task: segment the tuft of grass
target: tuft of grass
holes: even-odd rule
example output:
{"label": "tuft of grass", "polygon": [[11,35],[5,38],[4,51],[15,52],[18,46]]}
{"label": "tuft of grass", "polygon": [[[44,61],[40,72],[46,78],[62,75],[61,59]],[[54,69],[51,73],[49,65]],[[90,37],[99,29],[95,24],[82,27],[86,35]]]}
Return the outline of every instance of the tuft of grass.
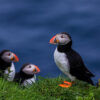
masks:
{"label": "tuft of grass", "polygon": [[97,88],[86,83],[78,81],[75,82],[77,83],[70,88],[62,88],[57,85],[61,84],[64,80],[67,80],[63,77],[60,76],[56,78],[45,78],[39,77],[39,78],[38,82],[27,88],[22,87],[17,84],[13,82],[9,82],[4,80],[5,79],[0,78],[0,100],[100,100],[100,88]]}

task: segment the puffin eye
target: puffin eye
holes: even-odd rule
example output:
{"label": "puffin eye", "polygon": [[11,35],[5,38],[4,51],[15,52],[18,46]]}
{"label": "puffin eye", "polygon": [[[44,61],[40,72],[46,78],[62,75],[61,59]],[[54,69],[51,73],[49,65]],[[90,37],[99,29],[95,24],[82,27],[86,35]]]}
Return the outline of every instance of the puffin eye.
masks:
{"label": "puffin eye", "polygon": [[8,57],[9,56],[12,54],[8,53]]}
{"label": "puffin eye", "polygon": [[31,66],[28,67],[31,68]]}
{"label": "puffin eye", "polygon": [[62,36],[61,34],[61,38],[64,38],[63,34]]}

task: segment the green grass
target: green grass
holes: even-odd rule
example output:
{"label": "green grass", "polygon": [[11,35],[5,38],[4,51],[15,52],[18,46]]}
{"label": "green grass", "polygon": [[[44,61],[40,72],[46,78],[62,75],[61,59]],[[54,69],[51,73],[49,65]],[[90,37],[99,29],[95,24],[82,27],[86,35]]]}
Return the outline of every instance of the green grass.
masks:
{"label": "green grass", "polygon": [[52,78],[45,78],[39,77],[39,81],[35,84],[34,84],[28,88],[24,88],[13,82],[9,82],[4,80],[5,79],[0,78],[0,100],[100,100],[100,88],[97,88],[87,84],[88,83],[82,83],[84,82],[77,81],[75,85],[74,85],[70,88],[66,89],[68,88],[62,88],[57,85],[60,84],[66,79],[64,77]]}

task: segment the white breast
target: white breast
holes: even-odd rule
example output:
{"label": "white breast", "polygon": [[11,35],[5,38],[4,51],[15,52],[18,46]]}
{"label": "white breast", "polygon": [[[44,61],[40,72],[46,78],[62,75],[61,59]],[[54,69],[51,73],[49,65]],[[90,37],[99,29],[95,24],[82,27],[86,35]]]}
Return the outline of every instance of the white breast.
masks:
{"label": "white breast", "polygon": [[58,51],[56,47],[56,49],[54,53],[54,58],[55,62],[59,69],[73,81],[74,79],[75,81],[75,77],[73,77],[70,73],[70,68],[69,61],[66,54]]}
{"label": "white breast", "polygon": [[70,69],[69,62],[65,53],[62,53],[57,50],[57,47],[54,53],[54,59],[56,64],[61,71],[66,74],[69,73],[69,69],[70,71],[69,67]]}
{"label": "white breast", "polygon": [[7,80],[9,81],[13,81],[13,80],[15,76],[15,67],[13,63],[12,62],[11,67],[9,66],[10,67],[5,70],[5,75],[9,76],[8,77]]}
{"label": "white breast", "polygon": [[21,84],[26,87],[27,86],[31,85],[36,82],[36,75],[33,75],[35,76],[31,78],[26,80]]}

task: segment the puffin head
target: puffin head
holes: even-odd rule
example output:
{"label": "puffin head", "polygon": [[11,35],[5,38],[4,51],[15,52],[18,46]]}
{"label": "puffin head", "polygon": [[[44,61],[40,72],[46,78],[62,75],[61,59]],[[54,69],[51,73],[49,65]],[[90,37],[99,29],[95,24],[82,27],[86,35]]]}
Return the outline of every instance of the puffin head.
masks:
{"label": "puffin head", "polygon": [[54,44],[61,45],[65,45],[71,42],[72,42],[72,40],[70,36],[67,32],[62,32],[60,33],[59,33],[52,37],[50,41],[50,44]]}
{"label": "puffin head", "polygon": [[12,52],[8,50],[3,50],[0,54],[1,59],[5,61],[6,62],[18,62],[19,60],[19,58]]}
{"label": "puffin head", "polygon": [[38,66],[31,64],[24,64],[22,68],[21,69],[22,72],[28,75],[32,75],[36,74],[40,72],[40,68],[39,70]]}

